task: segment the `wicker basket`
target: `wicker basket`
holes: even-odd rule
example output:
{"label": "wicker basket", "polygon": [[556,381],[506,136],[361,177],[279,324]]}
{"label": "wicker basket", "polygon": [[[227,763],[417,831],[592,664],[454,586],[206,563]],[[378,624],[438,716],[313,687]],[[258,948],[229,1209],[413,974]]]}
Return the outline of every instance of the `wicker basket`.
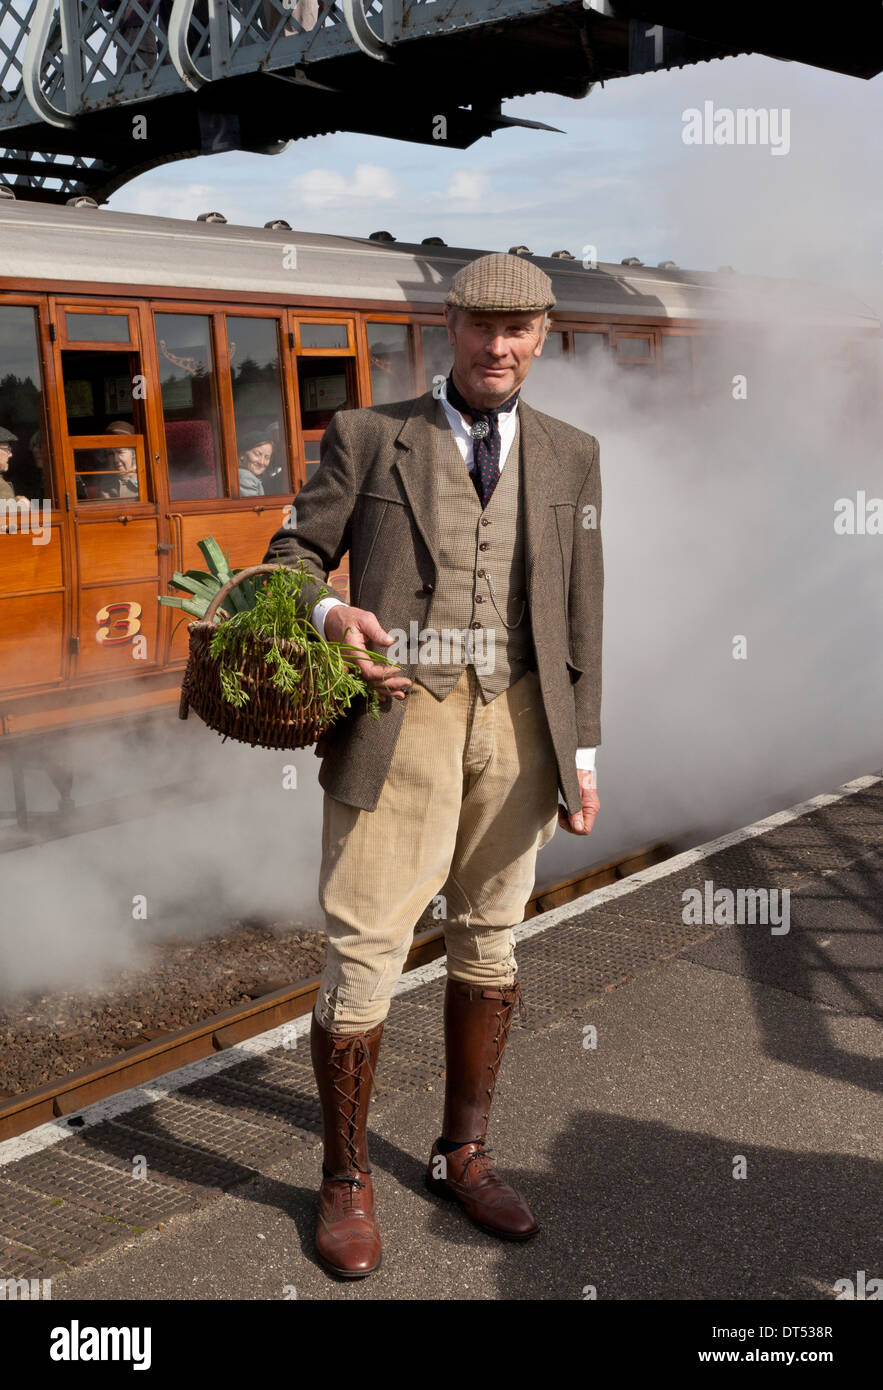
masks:
{"label": "wicker basket", "polygon": [[[279,565],[259,565],[244,569],[221,588],[210,604],[203,619],[190,624],[190,654],[182,685],[178,717],[187,719],[190,708],[211,728],[227,738],[266,748],[291,749],[307,747],[314,743],[331,724],[326,713],[320,717],[307,678],[293,696],[273,685],[263,656],[272,646],[271,640],[244,633],[240,679],[249,698],[242,707],[236,708],[223,697],[220,684],[220,660],[210,655],[210,643],[217,630],[214,619],[224,600],[236,585],[257,574],[274,572]],[[279,644],[286,656],[296,664],[296,654],[302,650],[296,644],[284,641]]]}

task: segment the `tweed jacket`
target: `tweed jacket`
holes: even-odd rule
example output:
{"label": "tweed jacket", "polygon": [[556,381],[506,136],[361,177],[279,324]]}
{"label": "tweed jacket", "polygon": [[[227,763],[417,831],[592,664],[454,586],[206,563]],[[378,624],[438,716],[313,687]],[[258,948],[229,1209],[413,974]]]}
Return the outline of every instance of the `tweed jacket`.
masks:
{"label": "tweed jacket", "polygon": [[[303,589],[303,611],[311,612],[321,586],[349,551],[351,604],[374,612],[384,628],[409,631],[412,620],[422,629],[431,626],[431,600],[438,573],[438,525],[431,431],[451,428],[431,390],[410,401],[336,412],[322,439],[320,468],[295,498],[296,526],[279,528],[271,538],[263,562],[295,565],[302,559],[316,580]],[[598,441],[592,436],[519,401],[524,487],[525,563],[528,602],[543,703],[555,751],[560,789],[571,814],[582,808],[575,759],[576,747],[600,745],[603,564],[600,527],[601,493]],[[389,767],[408,700],[382,704],[379,722],[370,717],[361,698],[316,746],[323,760],[319,783],[333,797],[360,809],[375,810]],[[420,668],[404,665],[402,671],[413,680]]]}

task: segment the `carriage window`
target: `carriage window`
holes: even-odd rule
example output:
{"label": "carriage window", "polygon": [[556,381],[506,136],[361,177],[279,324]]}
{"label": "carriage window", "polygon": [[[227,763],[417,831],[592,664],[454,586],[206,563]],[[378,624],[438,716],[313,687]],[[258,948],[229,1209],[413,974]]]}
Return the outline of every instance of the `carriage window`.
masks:
{"label": "carriage window", "polygon": [[134,389],[139,370],[137,356],[123,351],[96,352],[67,349],[62,352],[64,391],[68,431],[69,435],[92,435],[105,433],[107,425],[113,421],[136,428]]}
{"label": "carriage window", "polygon": [[112,447],[74,449],[74,456],[77,500],[82,501],[141,501],[136,448],[133,437],[127,441],[121,433],[114,435]]}
{"label": "carriage window", "polygon": [[299,326],[300,336],[300,345],[302,350],[319,349],[331,349],[346,350],[350,348],[348,332],[348,327],[346,323],[313,323],[301,322]]}
{"label": "carriage window", "polygon": [[169,468],[170,496],[174,500],[220,497],[224,495],[216,404],[215,369],[211,338],[211,324],[208,316],[183,314],[155,314],[165,436]]}
{"label": "carriage window", "polygon": [[425,383],[425,389],[430,389],[437,377],[446,378],[451,368],[453,356],[453,350],[448,337],[447,326],[423,325],[420,329],[423,352]]}
{"label": "carriage window", "polygon": [[617,355],[620,360],[650,362],[653,357],[653,346],[652,339],[646,335],[637,335],[633,336],[619,335],[616,342]]}
{"label": "carriage window", "polygon": [[410,398],[413,393],[412,375],[409,348],[409,329],[407,323],[367,323],[367,330],[372,396],[374,405],[396,402]]}
{"label": "carriage window", "polygon": [[608,361],[608,345],[606,333],[597,332],[575,331],[573,339],[574,347],[574,354],[581,366],[585,366],[590,371],[600,367]]}
{"label": "carriage window", "polygon": [[0,305],[0,499],[5,500],[17,496],[35,500],[54,500],[46,439],[35,311],[31,307]]}
{"label": "carriage window", "polygon": [[110,314],[65,312],[66,337],[69,342],[96,343],[127,343],[131,342],[129,318],[127,314]]}
{"label": "carriage window", "polygon": [[227,332],[234,411],[240,492],[240,496],[283,494],[291,493],[279,354],[278,325],[276,319],[227,316]]}
{"label": "carriage window", "polygon": [[559,359],[564,356],[564,333],[560,331],[549,331],[543,346],[540,360],[550,360]]}
{"label": "carriage window", "polygon": [[354,358],[324,357],[298,357],[297,363],[302,429],[306,431],[325,430],[337,408],[354,408],[357,404],[354,374]]}

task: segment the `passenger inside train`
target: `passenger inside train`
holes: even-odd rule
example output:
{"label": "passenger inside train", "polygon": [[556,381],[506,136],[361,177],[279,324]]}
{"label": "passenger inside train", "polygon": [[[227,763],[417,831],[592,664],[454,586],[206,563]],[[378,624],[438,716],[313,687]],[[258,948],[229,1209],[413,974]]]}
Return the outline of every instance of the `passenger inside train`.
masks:
{"label": "passenger inside train", "polygon": [[[137,456],[134,448],[121,446],[113,448],[97,451],[101,462],[107,470],[106,476],[99,489],[99,497],[103,500],[115,500],[119,499],[138,500],[140,496],[137,472]],[[114,435],[133,435],[135,431],[132,425],[125,421],[117,420],[108,425],[105,432]]]}
{"label": "passenger inside train", "polygon": [[255,429],[244,433],[241,438],[239,456],[239,476],[240,492],[241,496],[258,495],[265,495],[264,478],[270,467],[274,451],[273,432],[267,429]]}
{"label": "passenger inside train", "polygon": [[17,441],[17,436],[5,427],[0,426],[0,501],[19,500],[19,495],[8,476],[14,445]]}

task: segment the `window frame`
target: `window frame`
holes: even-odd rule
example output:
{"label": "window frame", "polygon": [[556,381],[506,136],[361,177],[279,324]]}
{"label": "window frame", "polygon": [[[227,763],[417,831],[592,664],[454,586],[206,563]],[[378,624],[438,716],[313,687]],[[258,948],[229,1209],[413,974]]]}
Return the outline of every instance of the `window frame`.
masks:
{"label": "window frame", "polygon": [[417,393],[418,374],[416,341],[419,336],[416,332],[413,318],[402,315],[390,315],[370,313],[362,316],[364,339],[364,357],[367,380],[367,394],[372,404],[374,403],[373,384],[371,377],[370,346],[368,335],[368,327],[373,324],[386,324],[403,326],[407,329],[406,337],[408,354],[409,386],[409,399]]}
{"label": "window frame", "polygon": [[83,476],[107,475],[105,470],[94,470],[94,473],[80,474],[76,466],[76,455],[80,450],[100,449],[133,448],[136,453],[136,464],[139,494],[137,498],[76,498],[76,508],[88,507],[91,511],[92,505],[139,507],[147,505],[152,511],[157,506],[156,499],[149,496],[148,477],[146,462],[146,436],[142,433],[133,435],[109,434],[100,434],[69,437],[74,486],[78,477]]}
{"label": "window frame", "polygon": [[[288,476],[292,496],[299,490],[301,423],[295,395],[296,371],[293,330],[290,321],[290,311],[263,305],[226,307],[220,309],[218,332],[223,348],[224,371],[219,373],[219,394],[226,410],[227,401],[225,392],[229,394],[229,422],[235,490],[226,500],[242,500],[252,505],[265,502],[261,497],[241,496],[239,481],[235,408],[227,326],[229,318],[267,319],[276,323],[280,390],[286,445]],[[286,492],[265,495],[267,503],[290,495]],[[227,423],[225,418],[221,427],[226,431]]]}
{"label": "window frame", "polygon": [[[661,370],[661,355],[657,350],[657,338],[659,330],[653,327],[647,328],[622,328],[614,326],[612,334],[612,346],[614,358],[618,366],[633,367],[655,367],[657,375]],[[649,343],[650,349],[649,355],[645,357],[627,357],[620,352],[619,345],[622,340],[641,340]]]}
{"label": "window frame", "polygon": [[[152,334],[152,350],[155,356],[157,409],[160,430],[158,436],[162,449],[161,463],[170,500],[176,509],[183,503],[197,502],[215,504],[239,501],[237,460],[230,433],[232,426],[232,388],[228,379],[228,401],[224,397],[221,382],[223,371],[229,372],[229,362],[221,354],[222,345],[226,353],[226,337],[219,340],[218,321],[227,312],[225,307],[220,308],[214,303],[195,303],[191,301],[151,300],[148,307]],[[208,320],[208,336],[212,357],[212,397],[215,414],[221,478],[223,489],[218,497],[197,499],[171,498],[168,449],[165,431],[166,420],[162,400],[162,360],[157,320],[161,315],[186,316]],[[224,413],[229,404],[229,415]]]}
{"label": "window frame", "polygon": [[[127,303],[108,305],[56,299],[58,313],[57,332],[59,349],[63,350],[94,351],[121,350],[140,351],[137,329],[133,329],[133,321],[137,319],[138,307]],[[127,340],[85,340],[69,337],[67,321],[68,314],[80,314],[91,317],[127,318],[129,335]]]}
{"label": "window frame", "polygon": [[[296,356],[348,356],[357,357],[357,340],[355,316],[331,315],[323,316],[290,308],[289,314],[294,341],[294,352]],[[335,347],[325,348],[305,347],[302,342],[301,328],[305,326],[327,326],[345,327],[347,336],[347,348]]]}
{"label": "window frame", "polygon": [[[59,414],[59,393],[62,389],[52,351],[52,326],[53,322],[49,300],[43,295],[3,291],[0,295],[0,307],[24,307],[34,311],[35,343],[40,380],[42,431],[46,452],[51,491],[51,502],[52,526],[57,527],[65,510],[61,501],[66,498],[64,466],[61,442],[63,435],[63,422]],[[65,568],[65,584],[69,575]]]}

